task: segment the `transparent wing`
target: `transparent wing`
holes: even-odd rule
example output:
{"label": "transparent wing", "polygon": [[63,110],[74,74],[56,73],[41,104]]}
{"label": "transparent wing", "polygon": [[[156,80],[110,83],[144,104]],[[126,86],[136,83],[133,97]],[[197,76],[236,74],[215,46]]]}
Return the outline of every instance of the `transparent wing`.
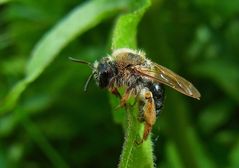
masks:
{"label": "transparent wing", "polygon": [[199,92],[193,85],[193,84],[188,81],[167,68],[152,62],[152,64],[151,69],[140,66],[134,66],[134,70],[144,76],[146,76],[151,79],[155,81],[157,81],[171,87],[176,90],[188,96],[198,99],[200,99],[200,95],[201,96]]}

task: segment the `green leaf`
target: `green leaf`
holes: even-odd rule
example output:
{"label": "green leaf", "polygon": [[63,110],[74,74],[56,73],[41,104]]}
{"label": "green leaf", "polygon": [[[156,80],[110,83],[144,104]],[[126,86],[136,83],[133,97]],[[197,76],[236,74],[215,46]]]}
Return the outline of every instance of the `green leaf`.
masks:
{"label": "green leaf", "polygon": [[11,1],[12,0],[0,0],[0,5]]}
{"label": "green leaf", "polygon": [[[136,48],[137,44],[136,40],[137,34],[137,28],[138,24],[142,17],[146,9],[150,4],[150,2],[148,1],[142,1],[142,0],[138,2],[140,4],[132,4],[135,6],[136,10],[133,11],[133,12],[126,14],[120,16],[117,21],[113,32],[112,43],[112,49],[123,48]],[[137,5],[142,6],[142,8],[137,9]],[[137,2],[136,0],[135,3]]]}
{"label": "green leaf", "polygon": [[63,48],[75,38],[82,34],[86,31],[100,23],[103,20],[113,15],[117,11],[121,9],[127,5],[128,1],[121,1],[119,0],[114,2],[106,0],[100,0],[96,1],[91,1],[77,7],[64,18],[54,27],[50,31],[46,33],[43,37],[37,44],[33,50],[31,56],[31,58],[27,65],[25,78],[17,83],[12,89],[12,90],[8,95],[3,103],[1,104],[0,113],[3,113],[11,110],[16,104],[18,99],[27,86],[37,78],[54,59],[60,52]]}
{"label": "green leaf", "polygon": [[[154,167],[154,159],[153,154],[152,143],[149,136],[146,142],[145,140],[142,144],[138,145],[135,142],[141,139],[143,134],[143,124],[139,122],[137,118],[138,112],[137,104],[133,107],[135,108],[131,108],[126,111],[127,115],[127,118],[123,126],[125,129],[126,134],[125,141],[123,147],[119,165],[120,168],[124,168],[139,167],[137,168],[146,167]],[[120,16],[117,21],[113,32],[112,43],[112,49],[123,48],[136,48],[137,44],[136,40],[137,28],[138,24],[142,17],[145,11],[150,5],[150,0],[142,0],[140,1],[134,1],[134,4],[132,4],[132,12],[125,14]],[[126,117],[119,116],[114,115],[114,119],[119,122]],[[115,101],[111,101],[113,107],[116,107]],[[118,116],[121,119],[117,120]],[[111,99],[115,99],[112,96]]]}

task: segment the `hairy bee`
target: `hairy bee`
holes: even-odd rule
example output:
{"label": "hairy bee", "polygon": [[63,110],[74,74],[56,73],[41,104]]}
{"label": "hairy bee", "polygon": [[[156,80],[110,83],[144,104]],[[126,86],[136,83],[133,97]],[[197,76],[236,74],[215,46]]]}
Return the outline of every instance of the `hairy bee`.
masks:
{"label": "hairy bee", "polygon": [[[164,95],[163,84],[171,87],[181,93],[194,98],[200,99],[200,93],[191,83],[180,76],[176,74],[170,70],[147,59],[144,52],[140,51],[136,51],[131,49],[126,48],[122,48],[113,51],[112,55],[104,57],[99,61],[96,61],[92,64],[85,61],[75,59],[71,58],[70,59],[77,62],[87,64],[92,68],[92,73],[88,79],[85,86],[85,91],[91,78],[94,77],[98,86],[102,88],[107,88],[111,92],[120,98],[120,106],[124,106],[129,98],[129,97],[134,96],[138,100],[139,112],[141,120],[145,122],[144,132],[143,136],[143,140],[146,140],[156,120],[156,116],[160,113],[163,103]],[[124,87],[126,89],[124,94],[121,96],[117,89],[120,87]]]}

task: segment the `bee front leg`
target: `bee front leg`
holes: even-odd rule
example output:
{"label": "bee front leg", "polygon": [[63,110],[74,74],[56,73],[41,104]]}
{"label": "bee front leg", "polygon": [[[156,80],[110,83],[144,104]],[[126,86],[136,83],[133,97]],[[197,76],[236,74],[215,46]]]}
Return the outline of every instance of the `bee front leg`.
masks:
{"label": "bee front leg", "polygon": [[148,136],[152,129],[152,127],[154,124],[156,120],[156,114],[155,105],[153,97],[152,92],[151,92],[147,89],[145,89],[141,91],[141,97],[142,99],[145,103],[143,107],[143,114],[145,123],[143,136],[143,140],[146,140]]}
{"label": "bee front leg", "polygon": [[113,88],[109,88],[109,91],[117,97],[121,99],[122,99],[122,97],[119,92],[117,88],[115,87],[111,87]]}
{"label": "bee front leg", "polygon": [[127,89],[123,95],[120,101],[120,107],[121,107],[125,106],[127,101],[129,100],[131,93],[131,89]]}
{"label": "bee front leg", "polygon": [[[127,89],[123,95],[122,97],[119,93],[120,97],[120,104],[114,109],[117,109],[123,107],[127,108],[126,104],[131,95],[131,89]],[[117,90],[116,87],[115,89]]]}

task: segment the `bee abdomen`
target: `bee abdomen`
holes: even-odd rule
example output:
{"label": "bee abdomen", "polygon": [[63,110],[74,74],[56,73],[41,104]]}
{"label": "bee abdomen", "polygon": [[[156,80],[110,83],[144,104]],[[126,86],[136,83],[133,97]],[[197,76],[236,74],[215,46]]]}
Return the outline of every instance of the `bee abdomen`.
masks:
{"label": "bee abdomen", "polygon": [[163,106],[164,96],[164,89],[162,85],[158,83],[148,82],[147,85],[149,86],[147,86],[152,93],[153,94],[153,98],[155,103],[156,115],[158,116]]}

